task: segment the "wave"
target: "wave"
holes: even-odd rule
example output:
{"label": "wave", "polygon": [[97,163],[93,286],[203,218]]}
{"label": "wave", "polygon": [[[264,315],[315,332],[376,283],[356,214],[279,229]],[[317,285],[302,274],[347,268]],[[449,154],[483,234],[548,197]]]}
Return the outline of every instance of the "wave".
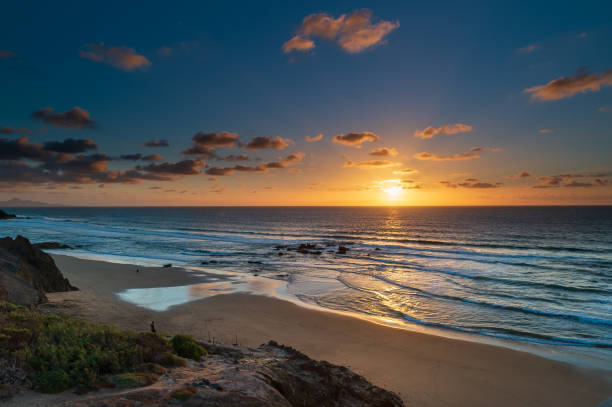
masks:
{"label": "wave", "polygon": [[575,313],[551,311],[541,310],[529,307],[524,307],[513,305],[500,304],[477,300],[445,294],[438,294],[415,287],[402,284],[381,276],[371,276],[392,285],[418,292],[429,297],[455,301],[491,308],[500,309],[553,318],[559,318],[583,323],[587,324],[598,325],[612,326],[612,320],[605,319],[592,316]]}
{"label": "wave", "polygon": [[587,347],[604,348],[608,349],[612,348],[612,343],[577,339],[553,336],[529,332],[506,328],[496,327],[482,327],[478,326],[468,327],[456,326],[442,323],[426,321],[404,314],[403,317],[406,321],[420,325],[446,329],[468,333],[507,339],[521,340],[550,345],[557,345],[580,346]]}

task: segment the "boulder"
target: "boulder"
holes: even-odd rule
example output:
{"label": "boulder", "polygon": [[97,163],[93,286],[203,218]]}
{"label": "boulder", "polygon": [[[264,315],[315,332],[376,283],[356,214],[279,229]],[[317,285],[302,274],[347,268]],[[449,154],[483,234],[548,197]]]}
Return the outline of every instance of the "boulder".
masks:
{"label": "boulder", "polygon": [[56,292],[76,290],[62,274],[51,257],[31,244],[28,239],[18,235],[15,239],[8,237],[0,239],[0,300],[11,302],[16,304],[28,306],[40,303],[46,302],[45,292]]}
{"label": "boulder", "polygon": [[0,220],[8,219],[12,219],[17,218],[17,216],[13,214],[9,214],[0,209]]}
{"label": "boulder", "polygon": [[62,244],[58,242],[40,242],[42,243],[37,243],[33,244],[33,246],[39,249],[72,249],[72,247],[68,245]]}

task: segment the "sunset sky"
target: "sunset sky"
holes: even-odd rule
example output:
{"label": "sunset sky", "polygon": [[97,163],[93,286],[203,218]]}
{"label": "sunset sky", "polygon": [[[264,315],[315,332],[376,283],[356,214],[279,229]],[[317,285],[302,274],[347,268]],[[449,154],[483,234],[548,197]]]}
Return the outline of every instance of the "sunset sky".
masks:
{"label": "sunset sky", "polygon": [[126,7],[126,2],[36,2],[8,0],[1,5],[3,22],[0,26],[0,200],[16,198],[75,205],[455,205],[612,204],[612,2],[529,2],[522,6],[484,2],[226,2],[144,2]]}

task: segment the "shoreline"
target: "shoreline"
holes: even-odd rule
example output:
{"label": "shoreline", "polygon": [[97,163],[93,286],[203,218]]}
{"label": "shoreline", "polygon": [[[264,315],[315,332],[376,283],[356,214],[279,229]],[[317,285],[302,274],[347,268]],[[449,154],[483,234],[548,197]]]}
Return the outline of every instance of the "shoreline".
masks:
{"label": "shoreline", "polygon": [[[179,270],[189,277],[183,284],[207,285],[210,281],[203,283],[202,278],[230,281],[234,277],[251,282],[256,281],[257,287],[245,282],[240,288],[234,287],[224,292],[215,292],[211,289],[207,296],[202,294],[201,298],[205,298],[215,295],[238,293],[246,293],[254,295],[261,295],[289,302],[304,308],[322,312],[326,312],[358,319],[382,326],[451,339],[489,345],[527,353],[548,359],[569,364],[588,369],[600,369],[612,371],[612,355],[604,360],[598,355],[589,354],[580,351],[594,348],[590,347],[583,348],[579,347],[574,349],[571,345],[563,346],[549,344],[536,341],[522,341],[513,339],[461,331],[447,328],[424,325],[404,320],[399,321],[391,319],[382,320],[376,317],[356,312],[327,308],[313,303],[305,302],[286,292],[280,286],[285,280],[272,278],[264,276],[261,277],[225,271],[219,272],[205,270],[200,267],[175,266],[173,270]],[[85,253],[84,257],[63,254],[61,250],[48,252],[53,256],[64,256],[84,260],[95,261],[132,267],[142,267],[156,268],[161,266],[154,263],[146,265],[139,265],[128,262],[116,256],[110,259],[97,256],[91,253]],[[165,284],[150,287],[169,287]],[[197,301],[199,297],[183,302]],[[128,257],[134,261],[139,258]],[[125,301],[130,302],[127,298],[121,298]],[[194,281],[193,276],[198,276]]]}
{"label": "shoreline", "polygon": [[379,324],[360,318],[300,306],[290,301],[270,297],[242,293],[217,295],[173,306],[164,311],[153,311],[121,300],[115,293],[127,289],[179,286],[203,283],[203,279],[220,279],[219,275],[204,273],[198,274],[177,268],[141,267],[139,274],[133,269],[139,266],[80,259],[64,255],[52,254],[58,266],[80,291],[49,294],[50,305],[42,306],[101,322],[139,330],[147,330],[152,319],[160,331],[189,334],[203,340],[212,339],[229,344],[237,340],[242,346],[256,346],[271,339],[292,346],[314,358],[346,366],[363,375],[375,384],[398,393],[408,405],[556,405],[560,406],[597,405],[612,396],[612,371],[585,368],[498,346],[433,335]]}

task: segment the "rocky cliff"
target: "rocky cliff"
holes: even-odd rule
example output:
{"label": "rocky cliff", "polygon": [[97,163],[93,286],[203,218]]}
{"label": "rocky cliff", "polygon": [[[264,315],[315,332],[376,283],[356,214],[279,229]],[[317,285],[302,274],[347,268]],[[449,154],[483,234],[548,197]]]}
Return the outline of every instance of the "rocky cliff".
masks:
{"label": "rocky cliff", "polygon": [[15,239],[8,237],[0,239],[0,300],[26,306],[46,302],[45,292],[54,292],[67,291],[76,289],[63,276],[51,257],[31,244],[28,239],[18,235]]}

